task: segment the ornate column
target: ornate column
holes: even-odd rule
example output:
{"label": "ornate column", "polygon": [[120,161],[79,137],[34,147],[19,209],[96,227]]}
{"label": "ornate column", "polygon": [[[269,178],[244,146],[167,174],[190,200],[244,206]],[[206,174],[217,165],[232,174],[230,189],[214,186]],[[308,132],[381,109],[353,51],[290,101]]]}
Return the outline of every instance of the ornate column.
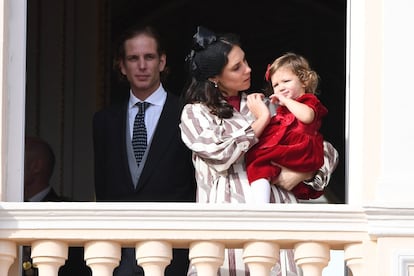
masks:
{"label": "ornate column", "polygon": [[49,240],[41,240],[32,242],[31,255],[33,263],[38,269],[39,275],[46,276],[54,276],[58,275],[59,268],[64,264],[68,256],[68,247],[67,243],[61,241]]}
{"label": "ornate column", "polygon": [[344,246],[344,258],[347,266],[351,271],[353,276],[363,275],[362,274],[364,262],[363,264],[363,247],[362,243],[355,243],[353,244],[349,244]]}
{"label": "ornate column", "polygon": [[84,257],[87,265],[92,269],[93,275],[106,276],[112,276],[114,268],[118,266],[121,258],[121,247],[119,243],[113,242],[97,241],[93,241],[85,244],[84,249]]}
{"label": "ornate column", "polygon": [[305,276],[321,276],[323,268],[327,266],[329,262],[330,258],[330,249],[328,245],[323,243],[313,242],[303,242],[295,245],[295,260],[298,266],[302,268]]}
{"label": "ornate column", "polygon": [[166,266],[171,263],[172,257],[172,247],[170,243],[161,241],[148,241],[146,242],[140,242],[136,244],[136,253],[137,263],[143,268],[146,275],[157,276],[163,276]]}
{"label": "ornate column", "polygon": [[190,244],[189,259],[190,257],[191,264],[195,266],[197,271],[197,276],[216,276],[219,267],[223,264],[224,260],[224,244],[217,242],[212,242],[203,241],[199,242],[194,242]]}
{"label": "ornate column", "polygon": [[258,241],[254,242],[249,242],[244,245],[243,258],[244,262],[248,265],[251,275],[264,276],[268,276],[271,269],[276,263],[279,259],[280,249],[279,245],[271,242],[263,242]]}
{"label": "ornate column", "polygon": [[15,259],[16,259],[17,253],[17,246],[14,242],[2,240],[1,242],[0,240],[0,275],[7,275],[11,265],[13,264]]}

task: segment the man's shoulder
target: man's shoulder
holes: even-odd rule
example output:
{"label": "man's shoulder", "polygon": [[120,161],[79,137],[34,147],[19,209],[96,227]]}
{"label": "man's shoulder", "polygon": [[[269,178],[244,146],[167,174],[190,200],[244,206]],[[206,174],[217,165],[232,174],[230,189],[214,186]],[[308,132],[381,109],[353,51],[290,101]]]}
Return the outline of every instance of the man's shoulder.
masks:
{"label": "man's shoulder", "polygon": [[171,107],[176,108],[179,110],[181,110],[183,106],[183,100],[181,96],[170,92],[167,93],[166,105],[170,106]]}

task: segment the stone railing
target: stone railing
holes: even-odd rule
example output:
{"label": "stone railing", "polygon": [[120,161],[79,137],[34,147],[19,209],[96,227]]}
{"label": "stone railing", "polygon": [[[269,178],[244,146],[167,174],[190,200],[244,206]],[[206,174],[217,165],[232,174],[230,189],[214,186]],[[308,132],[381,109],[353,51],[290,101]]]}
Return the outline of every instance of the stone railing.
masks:
{"label": "stone railing", "polygon": [[[393,265],[382,264],[377,251],[379,239],[388,237],[406,238],[409,243],[414,233],[413,209],[406,208],[358,207],[346,205],[314,204],[270,205],[263,206],[237,205],[204,205],[188,203],[96,203],[92,202],[72,203],[63,202],[55,203],[30,203],[0,202],[0,275],[18,275],[15,268],[18,261],[18,248],[22,245],[31,245],[33,262],[38,267],[40,276],[54,276],[67,257],[68,246],[82,246],[85,251],[84,258],[94,275],[111,276],[114,268],[119,265],[121,247],[136,247],[137,261],[144,269],[147,276],[160,276],[164,274],[164,269],[170,262],[173,248],[190,248],[190,260],[196,266],[199,276],[216,276],[216,271],[223,261],[224,248],[243,248],[243,261],[249,266],[252,276],[268,276],[270,268],[275,264],[280,249],[294,249],[295,260],[298,266],[302,268],[304,276],[313,276],[322,275],[322,271],[330,260],[330,250],[344,250],[344,262],[354,276],[379,275],[394,275],[387,272],[379,273],[384,265],[389,268]],[[402,270],[408,269],[410,261],[401,262]]]}

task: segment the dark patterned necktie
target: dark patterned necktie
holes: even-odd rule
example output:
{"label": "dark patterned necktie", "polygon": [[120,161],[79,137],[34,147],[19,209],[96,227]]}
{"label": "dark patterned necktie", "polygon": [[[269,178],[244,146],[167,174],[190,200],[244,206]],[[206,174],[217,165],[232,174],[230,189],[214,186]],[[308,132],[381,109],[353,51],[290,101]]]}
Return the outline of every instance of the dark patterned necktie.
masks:
{"label": "dark patterned necktie", "polygon": [[137,105],[139,109],[134,122],[133,131],[132,144],[137,164],[139,166],[145,152],[147,145],[147,133],[145,124],[144,120],[145,116],[145,111],[146,109],[150,104],[146,102],[139,102],[135,105]]}

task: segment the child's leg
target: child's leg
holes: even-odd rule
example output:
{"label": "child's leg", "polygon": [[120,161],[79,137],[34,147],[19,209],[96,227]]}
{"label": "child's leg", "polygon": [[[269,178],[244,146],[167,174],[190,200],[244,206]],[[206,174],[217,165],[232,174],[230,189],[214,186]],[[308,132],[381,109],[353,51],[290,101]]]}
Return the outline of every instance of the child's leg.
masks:
{"label": "child's leg", "polygon": [[270,184],[268,180],[264,178],[261,178],[256,180],[251,183],[252,197],[253,202],[256,203],[269,203],[270,201]]}

